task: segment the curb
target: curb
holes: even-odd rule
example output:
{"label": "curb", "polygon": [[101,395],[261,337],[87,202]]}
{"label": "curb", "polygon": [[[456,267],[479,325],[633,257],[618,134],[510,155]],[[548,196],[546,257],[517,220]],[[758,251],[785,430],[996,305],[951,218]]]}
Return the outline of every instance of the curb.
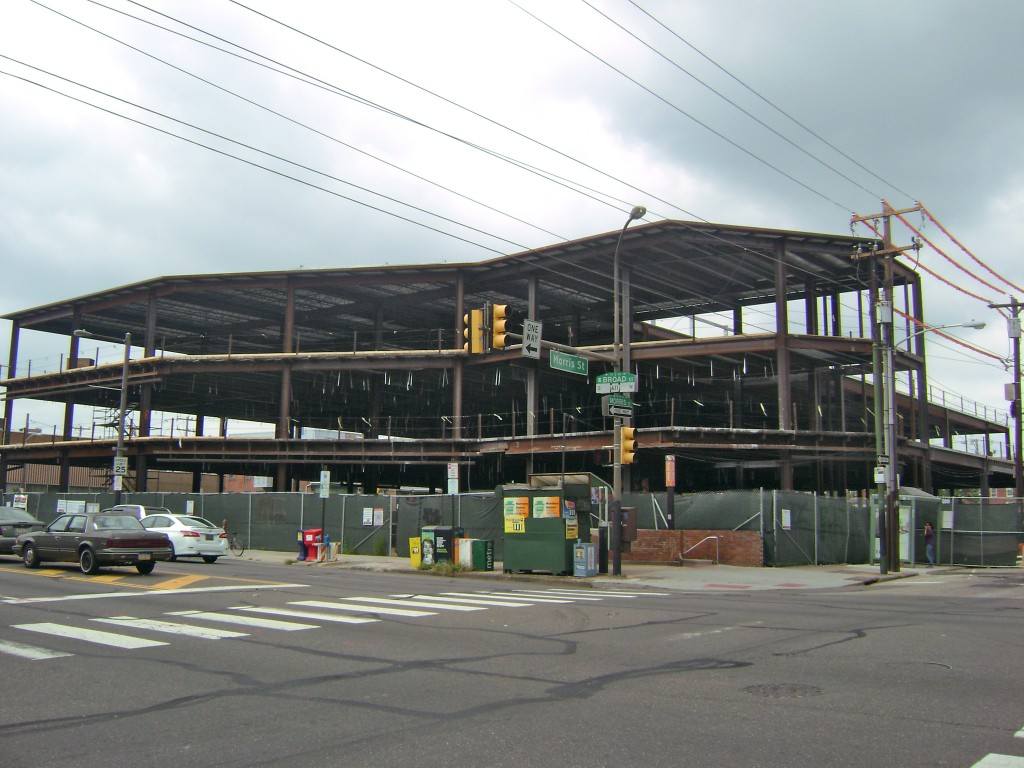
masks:
{"label": "curb", "polygon": [[915,572],[899,572],[899,573],[880,575],[858,581],[859,583],[865,586],[914,577],[919,574]]}

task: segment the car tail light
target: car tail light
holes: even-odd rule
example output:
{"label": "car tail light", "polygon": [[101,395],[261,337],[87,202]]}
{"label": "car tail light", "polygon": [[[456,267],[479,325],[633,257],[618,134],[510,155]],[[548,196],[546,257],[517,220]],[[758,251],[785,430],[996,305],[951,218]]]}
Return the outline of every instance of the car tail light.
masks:
{"label": "car tail light", "polygon": [[200,534],[198,532],[191,530],[186,530],[181,532],[184,537],[189,537],[200,538]]}
{"label": "car tail light", "polygon": [[227,533],[222,531],[219,535],[219,538],[227,538]]}

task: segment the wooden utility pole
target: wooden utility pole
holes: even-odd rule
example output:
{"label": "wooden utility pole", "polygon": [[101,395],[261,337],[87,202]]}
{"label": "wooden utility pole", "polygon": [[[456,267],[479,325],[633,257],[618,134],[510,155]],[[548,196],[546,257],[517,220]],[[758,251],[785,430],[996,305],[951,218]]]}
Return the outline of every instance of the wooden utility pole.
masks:
{"label": "wooden utility pole", "polygon": [[[882,219],[882,249],[865,254],[856,254],[854,258],[872,257],[872,265],[879,256],[883,259],[882,295],[877,297],[877,290],[873,290],[871,295],[873,352],[873,372],[876,412],[876,475],[881,471],[885,481],[878,484],[877,491],[882,512],[879,526],[880,540],[880,572],[900,571],[898,504],[899,489],[898,466],[898,447],[896,431],[897,413],[897,399],[895,389],[893,307],[894,256],[917,246],[895,247],[892,242],[891,217],[922,210],[920,204],[908,209],[896,210],[882,200],[882,212],[878,214],[852,217],[851,223]],[[879,409],[883,416],[879,420]]]}

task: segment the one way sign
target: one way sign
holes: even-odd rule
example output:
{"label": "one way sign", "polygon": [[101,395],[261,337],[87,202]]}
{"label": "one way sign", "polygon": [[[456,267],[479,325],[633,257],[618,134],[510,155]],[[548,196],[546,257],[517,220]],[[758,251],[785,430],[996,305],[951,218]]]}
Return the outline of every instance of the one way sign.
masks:
{"label": "one way sign", "polygon": [[541,321],[523,320],[523,338],[521,355],[525,357],[531,357],[539,360],[541,355],[541,347],[542,325]]}

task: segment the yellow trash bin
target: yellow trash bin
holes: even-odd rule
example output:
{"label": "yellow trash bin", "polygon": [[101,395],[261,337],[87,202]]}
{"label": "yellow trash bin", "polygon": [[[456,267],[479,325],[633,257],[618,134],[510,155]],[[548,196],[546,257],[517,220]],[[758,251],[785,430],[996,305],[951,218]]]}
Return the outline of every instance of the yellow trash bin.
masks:
{"label": "yellow trash bin", "polygon": [[419,568],[421,564],[421,537],[413,537],[409,539],[410,559],[411,568]]}

